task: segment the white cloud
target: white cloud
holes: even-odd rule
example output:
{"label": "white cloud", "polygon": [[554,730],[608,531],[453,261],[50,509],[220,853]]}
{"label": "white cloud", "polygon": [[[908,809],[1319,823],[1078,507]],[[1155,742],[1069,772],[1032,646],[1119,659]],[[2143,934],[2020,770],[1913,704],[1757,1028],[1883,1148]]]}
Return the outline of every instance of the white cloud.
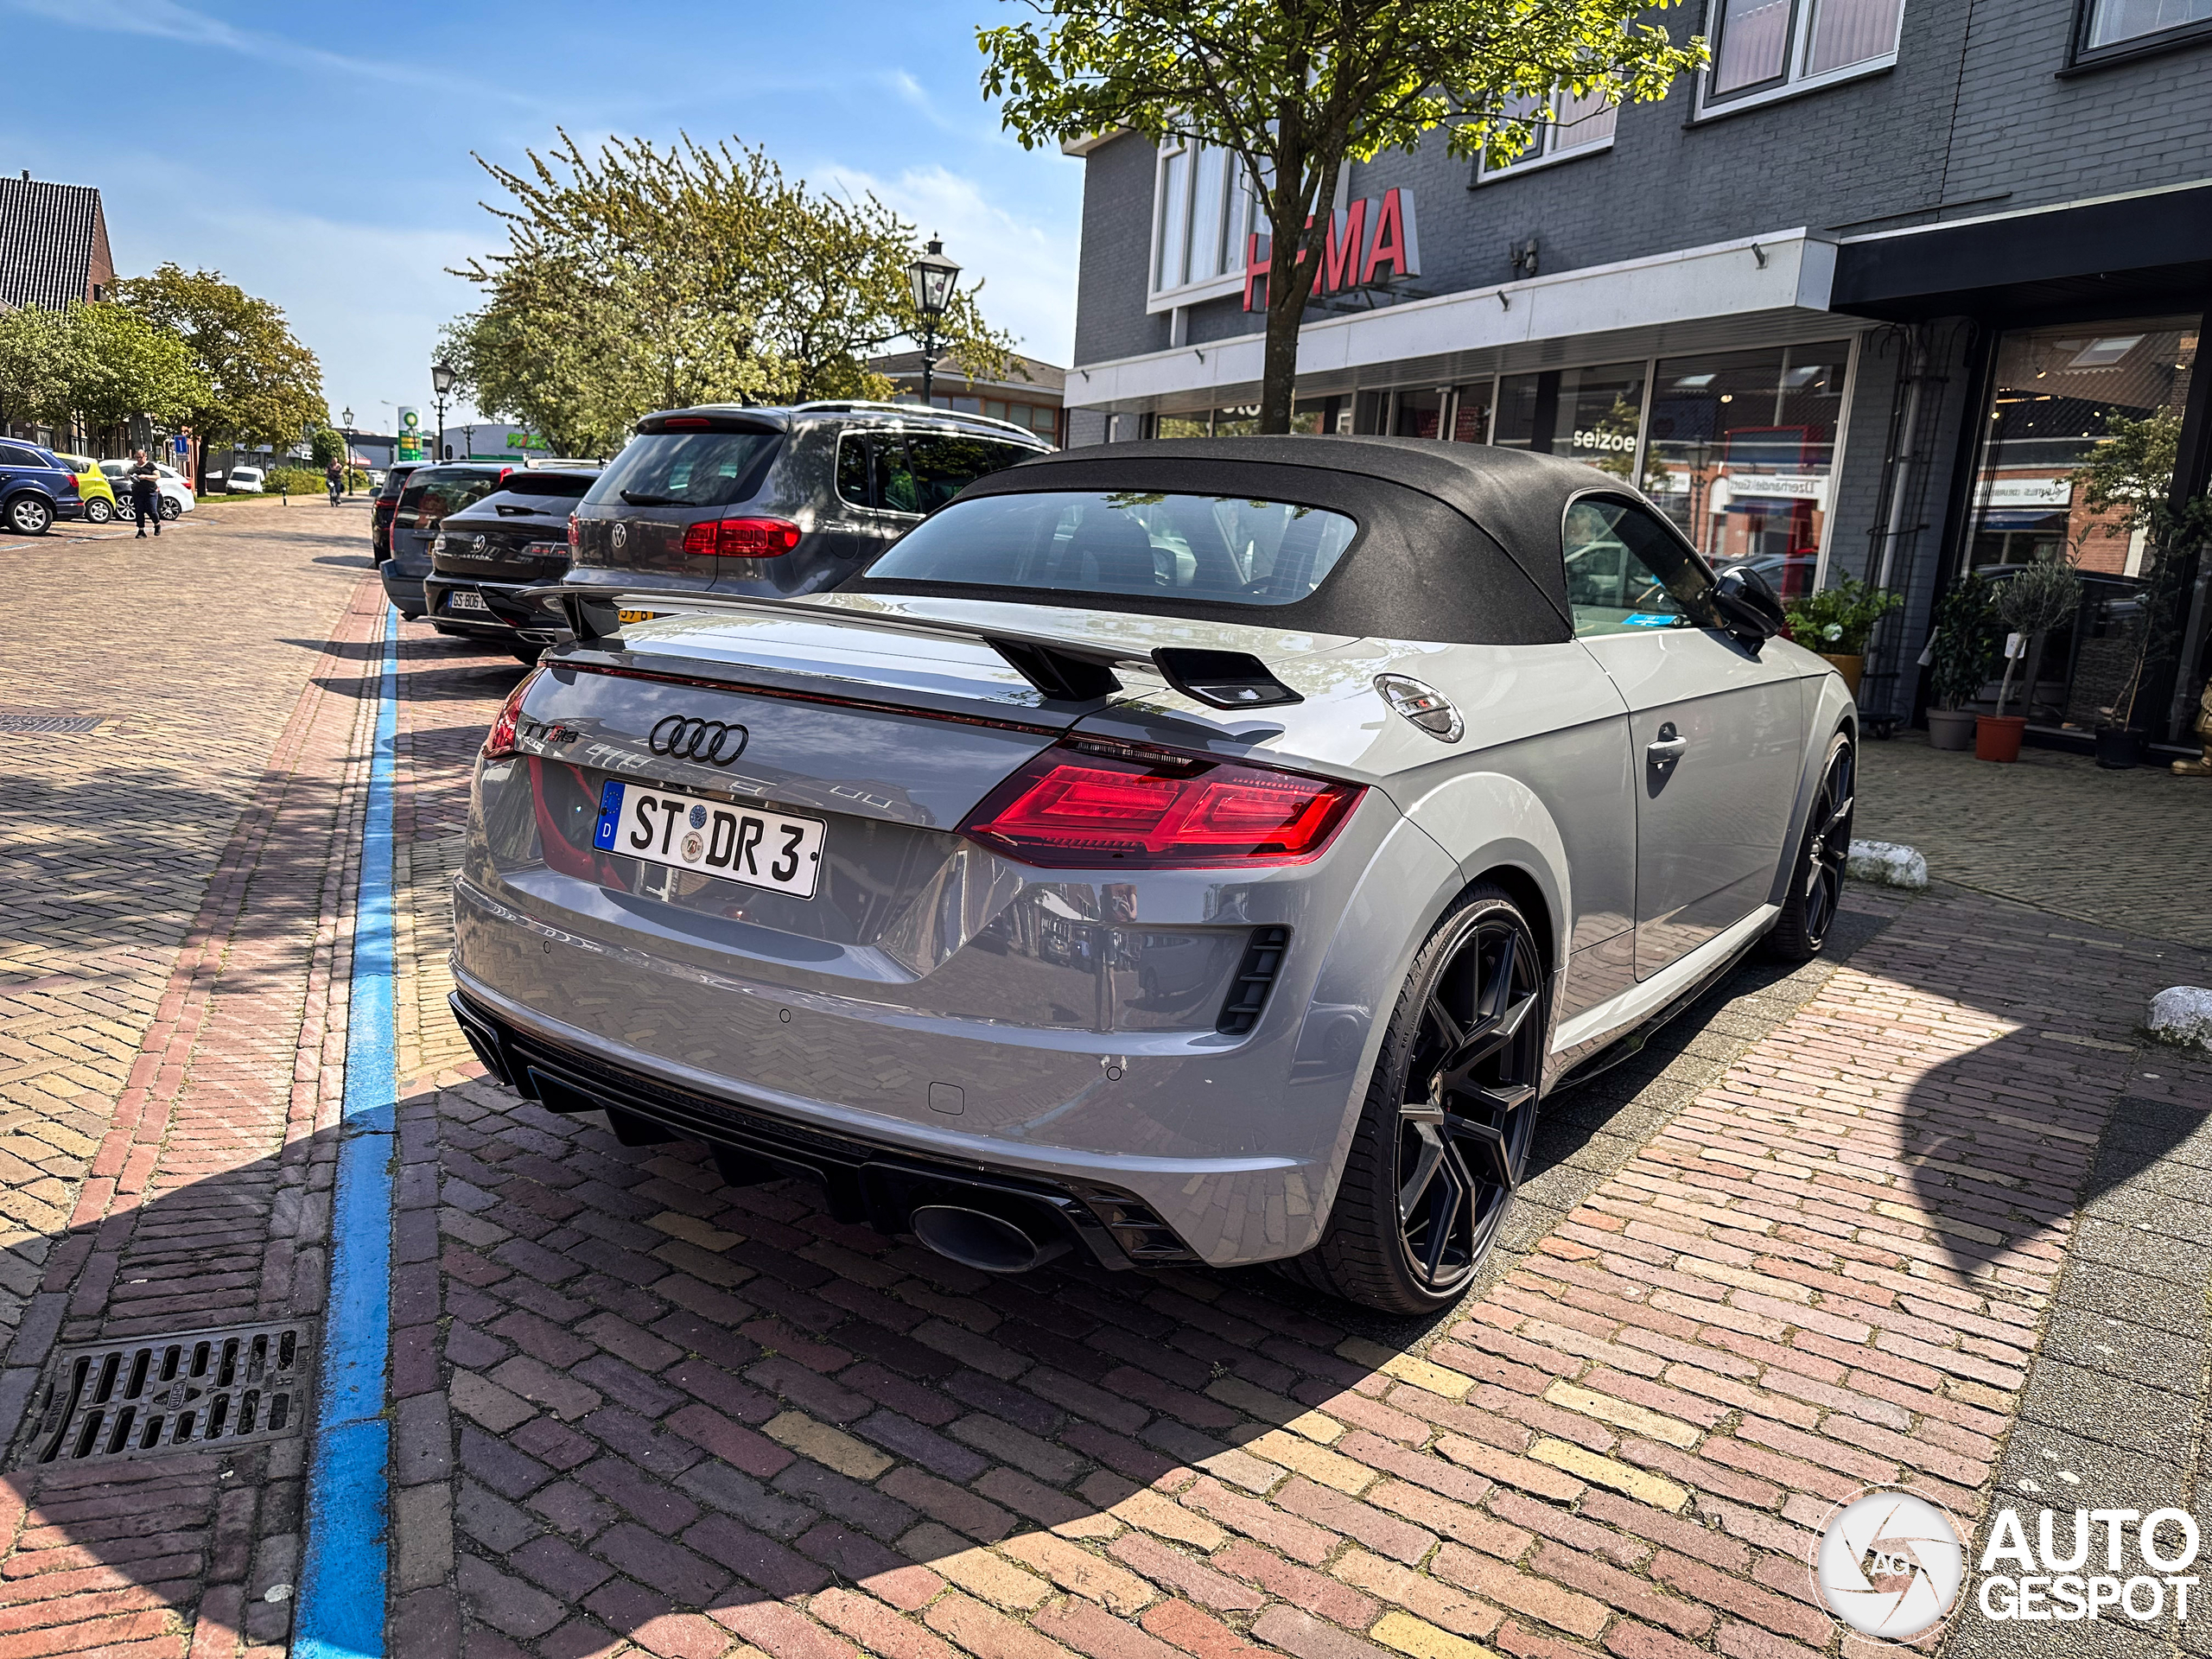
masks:
{"label": "white cloud", "polygon": [[1026,353],[1065,366],[1072,351],[1077,249],[1076,224],[1023,216],[988,195],[976,181],[939,166],[910,168],[888,179],[847,166],[823,168],[820,182],[829,188],[874,194],[916,226],[923,237],[942,236],[947,253],[963,265],[963,286],[981,276],[986,283],[981,302],[988,321],[1013,333]]}

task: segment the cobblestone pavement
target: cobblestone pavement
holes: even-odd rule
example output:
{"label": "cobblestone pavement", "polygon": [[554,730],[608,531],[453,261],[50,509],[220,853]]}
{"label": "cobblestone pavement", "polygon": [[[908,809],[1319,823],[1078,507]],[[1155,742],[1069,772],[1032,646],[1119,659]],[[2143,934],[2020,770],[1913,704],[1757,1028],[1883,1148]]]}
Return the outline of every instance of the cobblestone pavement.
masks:
{"label": "cobblestone pavement", "polygon": [[372,613],[345,608],[365,568],[358,518],[331,524],[258,504],[192,515],[156,539],[59,537],[0,549],[9,576],[0,703],[8,714],[100,716],[96,732],[0,734],[11,785],[0,806],[0,1199],[12,1226],[0,1264],[9,1339],[0,1375],[0,1432],[16,1443],[0,1498],[0,1653],[224,1654],[283,1636],[289,1608],[245,1595],[293,1576],[301,1441],[296,1434],[230,1452],[77,1461],[47,1436],[14,1432],[54,1344],[313,1314],[321,1306],[328,1166],[317,1131],[336,1103],[346,965],[338,923],[358,831],[347,769],[368,705],[346,691],[359,668],[323,651],[334,631],[359,639]]}
{"label": "cobblestone pavement", "polygon": [[[1853,1651],[1810,1597],[1806,1548],[1833,1501],[1870,1481],[1910,1484],[1968,1519],[2070,1476],[2112,1502],[2156,1471],[2192,1507],[2202,1429],[2212,1066],[2140,1045],[2133,1026],[2149,990],[2209,971],[2198,953],[1951,887],[1917,900],[1853,889],[1834,958],[1790,974],[1744,969],[1624,1067],[1547,1105],[1526,1201],[1486,1282],[1445,1319],[1394,1323],[1292,1293],[1267,1273],[1058,1271],[1003,1282],[827,1217],[803,1185],[727,1190],[695,1147],[622,1148],[596,1120],[555,1117],[483,1079],[444,1016],[445,899],[477,738],[520,670],[414,625],[403,629],[397,791],[401,1136],[394,1236],[392,1653],[490,1659],[636,1653],[779,1659],[1158,1659],[1771,1656]],[[20,1329],[0,1368],[0,1417],[13,1421],[52,1342],[149,1327],[310,1317],[320,1308],[330,1125],[345,1037],[346,932],[376,607],[353,536],[324,549],[257,507],[233,510],[202,626],[235,628],[181,696],[168,789],[222,803],[184,838],[95,755],[71,786],[105,805],[22,860],[39,893],[111,842],[89,906],[37,906],[8,884],[10,978],[111,988],[115,1030],[48,1042],[63,1080],[10,1123],[16,1138],[77,1123],[78,1143],[0,1170],[0,1187],[56,1211],[22,1222]],[[0,1650],[272,1657],[284,1640],[297,1542],[299,1439],[159,1460],[25,1465],[22,1435],[0,1494]],[[126,664],[93,664],[35,706],[132,690]],[[1993,1626],[1960,1626],[1960,1652],[2033,1651]],[[60,1004],[1,1007],[9,1036]],[[2145,1632],[2062,1633],[2133,1653]]]}
{"label": "cobblestone pavement", "polygon": [[2204,849],[2212,840],[2212,779],[2177,778],[2163,766],[2109,772],[2084,756],[2028,747],[2012,766],[1980,762],[1970,753],[1933,750],[1919,733],[1906,733],[1888,742],[1870,741],[1862,747],[1857,835],[1912,845],[1927,855],[1932,877],[2056,912],[2212,950],[2212,887],[2205,879]]}

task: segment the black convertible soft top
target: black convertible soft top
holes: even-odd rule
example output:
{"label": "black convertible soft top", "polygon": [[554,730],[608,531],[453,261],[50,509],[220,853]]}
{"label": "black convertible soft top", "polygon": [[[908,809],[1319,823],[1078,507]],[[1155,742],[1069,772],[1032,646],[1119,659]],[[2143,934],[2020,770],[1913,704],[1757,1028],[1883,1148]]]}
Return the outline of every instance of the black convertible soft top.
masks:
{"label": "black convertible soft top", "polygon": [[[1568,500],[1610,481],[1589,467],[1548,455],[1480,446],[1391,438],[1277,436],[1183,439],[1103,445],[1040,456],[976,480],[958,499],[1063,491],[1133,491],[1225,495],[1292,503],[1345,513],[1360,524],[1360,534],[1326,581],[1308,597],[1284,606],[1256,606],[1105,593],[1084,595],[1086,605],[1268,627],[1474,644],[1553,643],[1572,637],[1561,549],[1561,523]],[[911,593],[946,591],[938,583],[868,577],[864,570],[839,585],[849,590]],[[960,593],[1033,603],[1051,601],[1042,590],[961,587]]]}

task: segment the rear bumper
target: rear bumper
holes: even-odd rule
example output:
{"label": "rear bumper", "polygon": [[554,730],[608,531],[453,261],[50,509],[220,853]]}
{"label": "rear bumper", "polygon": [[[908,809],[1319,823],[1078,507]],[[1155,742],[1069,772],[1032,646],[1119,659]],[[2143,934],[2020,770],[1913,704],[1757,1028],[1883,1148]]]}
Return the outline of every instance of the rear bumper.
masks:
{"label": "rear bumper", "polygon": [[725,1179],[734,1185],[797,1174],[821,1183],[836,1219],[899,1233],[916,1208],[925,1204],[960,1203],[1020,1218],[1035,1231],[1072,1238],[1109,1270],[1192,1261],[1195,1255],[1146,1204],[1124,1190],[1094,1181],[933,1158],[876,1141],[791,1123],[739,1101],[674,1084],[636,1068],[618,1065],[503,1016],[479,987],[474,996],[451,992],[449,1004],[477,1056],[502,1081],[556,1113],[607,1110],[619,1138],[633,1146],[671,1138],[701,1141],[712,1147]]}
{"label": "rear bumper", "polygon": [[403,611],[423,612],[426,607],[423,577],[417,575],[411,576],[400,573],[388,559],[380,568],[380,578],[388,598],[393,605]]}
{"label": "rear bumper", "polygon": [[[509,640],[520,637],[537,645],[551,644],[565,633],[545,612],[518,599],[524,589],[520,585],[486,582],[433,572],[423,581],[425,614],[451,631]],[[485,602],[485,611],[450,609],[453,594],[464,592],[475,594]]]}

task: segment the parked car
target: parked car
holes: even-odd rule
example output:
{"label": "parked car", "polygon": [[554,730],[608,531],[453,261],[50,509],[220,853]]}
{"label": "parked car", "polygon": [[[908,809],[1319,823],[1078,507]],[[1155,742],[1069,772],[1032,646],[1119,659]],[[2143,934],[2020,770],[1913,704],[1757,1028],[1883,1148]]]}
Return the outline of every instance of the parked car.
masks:
{"label": "parked car", "polygon": [[90,458],[55,452],[57,458],[74,476],[84,506],[83,518],[89,524],[105,524],[126,514],[99,462]]}
{"label": "parked car", "polygon": [[226,491],[232,493],[258,493],[264,491],[266,477],[265,469],[249,466],[233,466],[229,470],[224,480]]}
{"label": "parked car", "polygon": [[432,572],[423,583],[425,613],[441,632],[493,639],[526,663],[536,663],[543,648],[558,636],[552,620],[538,605],[518,599],[524,589],[560,580],[569,563],[569,518],[597,476],[598,468],[561,470],[517,470],[493,493],[443,519],[430,544]]}
{"label": "parked car", "polygon": [[390,556],[390,529],[406,478],[414,471],[430,463],[424,461],[399,461],[387,470],[376,487],[377,493],[372,503],[371,526],[373,563],[381,563]]}
{"label": "parked car", "polygon": [[431,569],[431,545],[444,518],[493,494],[517,468],[502,463],[452,462],[422,465],[408,474],[397,499],[387,533],[388,554],[382,565],[382,579],[387,595],[405,618],[420,618],[427,605],[423,585]]}
{"label": "parked car", "polygon": [[[1624,1054],[1757,945],[1793,962],[1819,952],[1835,915],[1851,824],[1857,715],[1840,678],[1783,639],[1780,601],[1755,573],[1715,573],[1645,497],[1563,457],[1405,440],[1299,436],[1168,441],[1063,451],[985,476],[826,594],[632,589],[658,620],[623,624],[605,585],[568,585],[558,596],[577,631],[514,690],[483,747],[455,907],[455,1013],[488,1067],[555,1111],[603,1110],[625,1143],[704,1140],[730,1182],[810,1175],[840,1220],[872,1223],[988,1273],[1084,1249],[1103,1265],[1276,1262],[1305,1283],[1396,1314],[1446,1308],[1471,1284],[1523,1176],[1541,1099]],[[682,487],[655,449],[626,477]]]}
{"label": "parked car", "polygon": [[978,477],[1050,450],[1041,439],[1007,423],[903,405],[834,402],[772,410],[713,405],[646,416],[577,510],[573,582],[610,588],[648,584],[665,589],[791,594],[820,590],[849,575]]}
{"label": "parked car", "polygon": [[[196,508],[196,497],[188,479],[175,468],[157,461],[158,511],[163,519],[172,521]],[[118,511],[128,512],[129,509],[123,505],[130,488],[129,475],[135,463],[128,459],[111,459],[99,461],[99,467],[118,493]]]}
{"label": "parked car", "polygon": [[57,519],[72,520],[80,518],[86,510],[76,476],[52,451],[22,441],[0,439],[0,528],[18,535],[44,534]]}

